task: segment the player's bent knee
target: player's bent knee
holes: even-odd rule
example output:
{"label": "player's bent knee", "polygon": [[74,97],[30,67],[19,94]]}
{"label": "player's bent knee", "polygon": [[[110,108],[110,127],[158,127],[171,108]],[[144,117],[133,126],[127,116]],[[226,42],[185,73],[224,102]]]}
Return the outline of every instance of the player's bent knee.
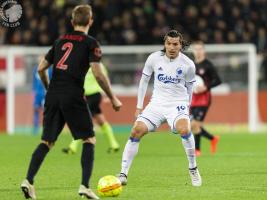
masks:
{"label": "player's bent knee", "polygon": [[131,133],[131,137],[136,138],[140,138],[144,135],[143,132],[139,131],[141,130],[132,129]]}
{"label": "player's bent knee", "polygon": [[140,138],[144,136],[147,131],[143,127],[139,126],[135,126],[135,128],[134,126],[131,132],[131,136],[135,138]]}
{"label": "player's bent knee", "polygon": [[96,137],[90,137],[85,139],[84,138],[83,143],[89,143],[95,145],[96,143]]}
{"label": "player's bent knee", "polygon": [[138,121],[134,124],[134,125],[131,132],[131,137],[140,139],[142,137],[148,132],[148,129],[144,122]]}
{"label": "player's bent knee", "polygon": [[181,135],[185,135],[189,133],[190,131],[191,130],[186,127],[181,127],[177,130],[179,134],[180,133]]}
{"label": "player's bent knee", "polygon": [[190,125],[188,121],[189,120],[183,119],[179,120],[178,120],[176,124],[176,130],[179,134],[184,135],[188,134],[190,131]]}

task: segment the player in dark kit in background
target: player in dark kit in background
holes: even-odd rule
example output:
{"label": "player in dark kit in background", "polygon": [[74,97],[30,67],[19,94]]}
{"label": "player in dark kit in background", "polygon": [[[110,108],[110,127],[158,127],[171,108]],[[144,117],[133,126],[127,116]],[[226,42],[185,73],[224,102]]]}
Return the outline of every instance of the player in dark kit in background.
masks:
{"label": "player in dark kit in background", "polygon": [[[103,73],[99,65],[101,58],[101,50],[97,41],[92,37],[87,35],[88,31],[92,24],[92,11],[90,5],[81,5],[74,8],[72,15],[72,23],[74,30],[72,33],[66,34],[56,40],[53,46],[39,64],[38,71],[41,79],[47,91],[45,102],[42,140],[32,155],[32,156],[26,179],[21,183],[21,188],[26,198],[36,199],[33,183],[36,175],[45,157],[56,141],[66,122],[74,139],[82,139],[84,143],[81,157],[82,175],[82,180],[78,192],[81,195],[91,199],[99,199],[89,187],[89,180],[92,172],[94,157],[94,145],[96,141],[93,129],[92,119],[84,97],[84,90],[83,88],[85,76],[90,65],[92,67],[92,71],[100,85],[110,99],[113,106],[114,110],[118,111],[122,105],[121,103],[113,93],[111,89],[109,81]],[[49,85],[46,70],[53,63],[53,71],[52,78]]]}
{"label": "player in dark kit in background", "polygon": [[218,136],[214,136],[210,134],[207,130],[203,128],[203,122],[207,112],[211,103],[211,93],[210,89],[220,84],[221,82],[216,70],[212,63],[206,58],[205,48],[204,47],[204,43],[200,41],[196,41],[192,46],[193,53],[195,61],[196,67],[196,74],[202,78],[204,82],[204,86],[197,86],[194,91],[191,106],[192,123],[191,124],[193,133],[195,137],[196,153],[197,157],[201,155],[200,142],[201,137],[205,137],[211,141],[211,152],[213,155],[216,151],[216,148],[219,138]]}

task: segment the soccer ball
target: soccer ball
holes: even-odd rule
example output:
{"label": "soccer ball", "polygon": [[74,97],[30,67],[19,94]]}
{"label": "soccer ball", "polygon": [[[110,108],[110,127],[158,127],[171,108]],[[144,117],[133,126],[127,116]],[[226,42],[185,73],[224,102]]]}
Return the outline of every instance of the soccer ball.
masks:
{"label": "soccer ball", "polygon": [[205,85],[204,81],[200,76],[196,75],[195,77],[195,81],[193,89],[193,92],[196,93],[198,92],[198,87],[200,86],[204,86]]}
{"label": "soccer ball", "polygon": [[112,175],[108,175],[103,177],[99,180],[97,189],[100,196],[109,197],[115,197],[119,195],[122,191],[122,186],[120,180],[116,177]]}

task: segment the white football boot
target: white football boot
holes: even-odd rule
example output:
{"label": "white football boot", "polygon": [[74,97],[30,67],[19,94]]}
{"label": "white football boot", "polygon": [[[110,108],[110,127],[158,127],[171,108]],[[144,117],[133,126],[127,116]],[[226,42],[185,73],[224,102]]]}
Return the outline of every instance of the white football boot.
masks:
{"label": "white football boot", "polygon": [[86,188],[84,185],[80,185],[78,192],[79,195],[83,197],[87,197],[89,199],[99,199],[99,198],[90,188]]}
{"label": "white football boot", "polygon": [[195,169],[189,169],[189,173],[191,178],[192,184],[193,186],[198,187],[202,185],[202,180],[199,172],[197,168],[193,168]]}
{"label": "white football boot", "polygon": [[127,185],[127,176],[123,173],[121,173],[117,175],[117,177],[120,181],[122,185]]}
{"label": "white football boot", "polygon": [[21,187],[21,189],[24,194],[25,198],[27,199],[32,198],[30,199],[36,200],[36,196],[34,186],[30,184],[28,180],[26,179],[22,182]]}

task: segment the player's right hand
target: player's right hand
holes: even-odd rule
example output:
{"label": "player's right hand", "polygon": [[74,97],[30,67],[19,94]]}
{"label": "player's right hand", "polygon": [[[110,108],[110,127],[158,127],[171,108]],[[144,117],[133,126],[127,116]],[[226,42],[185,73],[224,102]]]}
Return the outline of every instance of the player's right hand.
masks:
{"label": "player's right hand", "polygon": [[122,105],[121,101],[116,97],[113,97],[111,100],[112,106],[113,104],[113,108],[115,111],[119,111]]}

